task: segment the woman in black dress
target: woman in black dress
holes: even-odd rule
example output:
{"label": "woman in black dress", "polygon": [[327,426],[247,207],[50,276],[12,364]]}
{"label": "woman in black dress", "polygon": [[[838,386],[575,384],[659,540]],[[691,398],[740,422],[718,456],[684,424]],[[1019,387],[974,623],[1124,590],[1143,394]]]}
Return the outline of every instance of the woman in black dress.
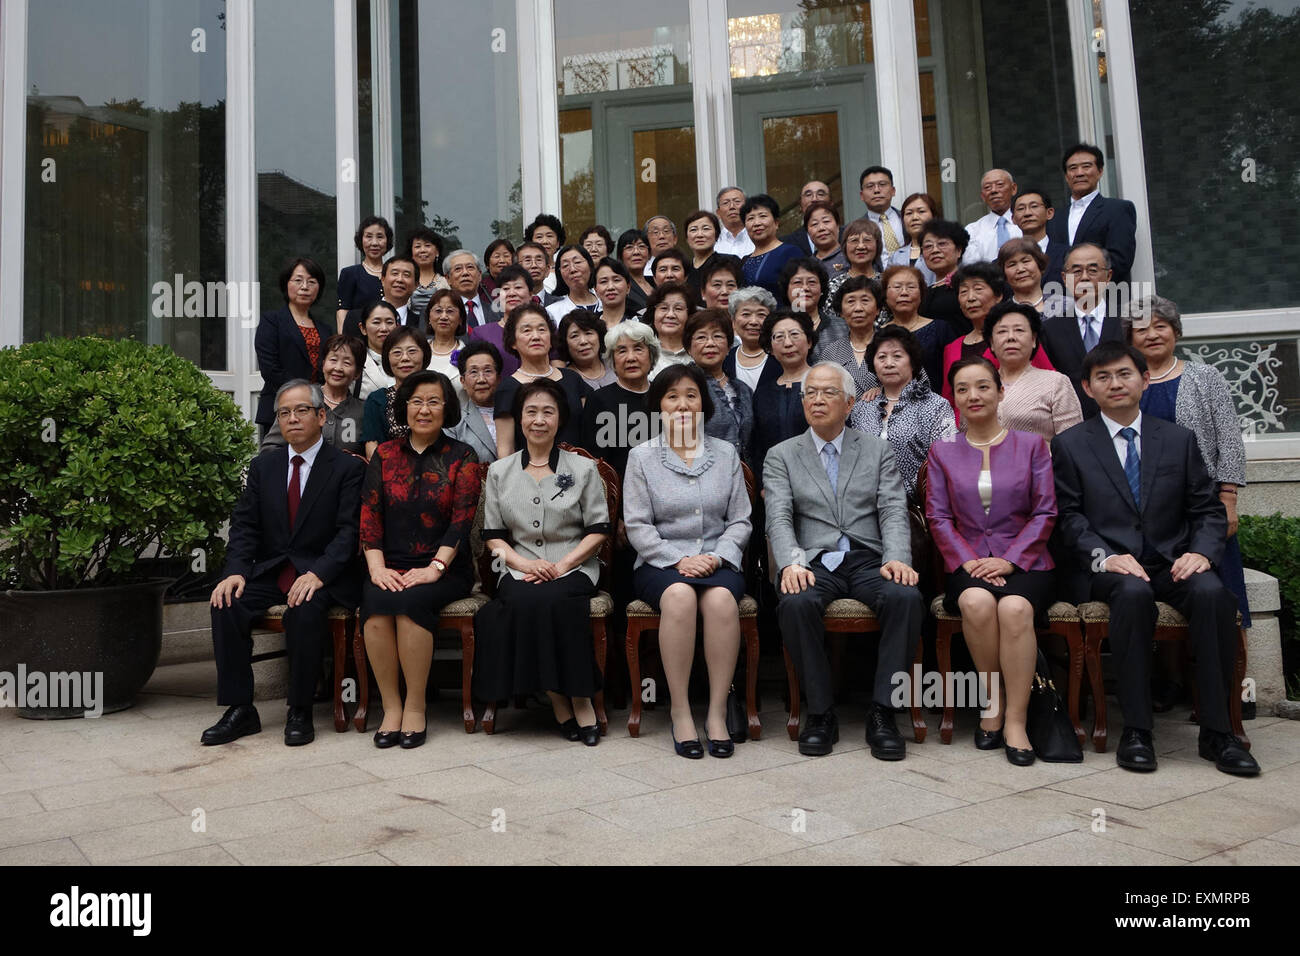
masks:
{"label": "woman in black dress", "polygon": [[338,331],[343,331],[343,325],[349,311],[366,305],[383,297],[381,281],[383,258],[394,247],[394,232],[387,220],[379,216],[370,216],[362,220],[354,236],[354,245],[364,256],[363,262],[345,267],[340,272],[337,283],[338,301],[336,317]]}
{"label": "woman in black dress", "polygon": [[[408,436],[379,444],[370,461],[363,486],[360,538],[369,573],[364,585],[361,619],[368,658],[376,676],[384,707],[383,721],[373,740],[377,747],[415,748],[426,739],[425,692],[433,651],[433,636],[442,607],[469,594],[474,582],[468,538],[478,505],[481,481],[477,456],[468,445],[444,435],[444,429],[460,422],[460,403],[448,379],[440,373],[422,370],[408,377],[397,391],[394,412],[408,424]],[[407,687],[404,703],[399,691],[399,669]]]}
{"label": "woman in black dress", "polygon": [[543,379],[524,385],[515,392],[512,417],[521,424],[527,443],[521,451],[492,463],[485,480],[483,541],[500,573],[496,596],[475,617],[474,691],[479,698],[490,702],[543,689],[549,694],[557,723],[566,739],[595,747],[601,734],[591,698],[602,688],[590,629],[590,601],[599,579],[598,552],[611,529],[604,485],[594,460],[559,449],[555,438],[569,416],[567,398],[557,383]]}

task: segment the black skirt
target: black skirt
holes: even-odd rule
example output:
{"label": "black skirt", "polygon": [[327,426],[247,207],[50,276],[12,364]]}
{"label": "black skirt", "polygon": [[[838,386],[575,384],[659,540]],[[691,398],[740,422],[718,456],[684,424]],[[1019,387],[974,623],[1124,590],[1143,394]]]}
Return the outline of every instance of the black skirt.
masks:
{"label": "black skirt", "polygon": [[745,592],[745,583],[742,574],[724,566],[719,568],[708,577],[698,578],[686,577],[674,568],[659,568],[644,563],[634,571],[633,578],[634,590],[637,597],[659,612],[662,594],[673,584],[682,583],[692,586],[697,592],[714,587],[725,587],[739,603]]}
{"label": "black skirt", "polygon": [[540,690],[551,691],[571,697],[591,697],[601,689],[601,675],[596,665],[590,621],[590,599],[597,591],[585,574],[578,570],[551,582],[527,583],[506,574],[499,584],[496,597],[476,614],[473,686],[475,696],[484,701],[497,701]]}
{"label": "black skirt", "polygon": [[1045,623],[1047,610],[1053,602],[1055,573],[1051,571],[1018,571],[1006,577],[1006,584],[1000,588],[986,581],[973,577],[961,567],[947,574],[944,608],[951,614],[960,614],[958,599],[962,592],[970,588],[978,588],[988,591],[998,598],[1009,596],[1019,596],[1027,599],[1033,608],[1036,622]]}
{"label": "black skirt", "polygon": [[375,586],[368,576],[364,580],[360,620],[362,627],[369,616],[408,616],[420,627],[431,632],[437,632],[439,618],[443,607],[470,594],[473,584],[472,578],[456,573],[457,569],[454,563],[439,580],[398,591],[388,591]]}

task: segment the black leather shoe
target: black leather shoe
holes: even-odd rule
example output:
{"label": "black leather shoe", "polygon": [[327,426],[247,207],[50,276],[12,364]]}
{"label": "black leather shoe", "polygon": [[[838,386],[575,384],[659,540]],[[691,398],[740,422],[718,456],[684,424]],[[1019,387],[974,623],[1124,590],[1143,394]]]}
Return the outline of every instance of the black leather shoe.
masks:
{"label": "black leather shoe", "polygon": [[559,730],[562,737],[568,741],[575,742],[581,739],[579,725],[576,719],[572,717],[559,725]]}
{"label": "black leather shoe", "polygon": [[704,755],[704,750],[701,743],[697,738],[679,742],[675,737],[675,731],[671,731],[675,750],[677,755],[690,759],[702,759]]}
{"label": "black leather shoe", "polygon": [[1217,769],[1225,773],[1244,776],[1254,776],[1260,773],[1261,769],[1257,762],[1236,736],[1230,733],[1207,731],[1203,729],[1200,733],[1198,744],[1199,755],[1203,758],[1215,762]]}
{"label": "black leather shoe", "polygon": [[396,746],[400,743],[401,733],[400,729],[395,731],[376,731],[373,738],[375,746],[380,749],[386,749]]}
{"label": "black leather shoe", "polygon": [[708,751],[710,756],[720,758],[730,758],[734,753],[734,743],[731,739],[715,740],[711,738],[706,738],[708,743]]}
{"label": "black leather shoe", "polygon": [[897,729],[893,711],[890,707],[877,704],[873,704],[867,714],[866,731],[866,740],[869,745],[872,756],[881,760],[891,761],[905,759],[905,741]]}
{"label": "black leather shoe", "polygon": [[594,747],[598,745],[600,738],[600,728],[598,723],[589,726],[579,728],[581,739],[585,746]]}
{"label": "black leather shoe", "polygon": [[289,746],[299,746],[311,743],[315,737],[311,707],[289,707],[284,733],[285,744]]}
{"label": "black leather shoe", "polygon": [[832,710],[822,714],[809,714],[798,739],[798,749],[800,754],[811,756],[829,755],[832,751],[834,743],[839,741],[838,719]]}
{"label": "black leather shoe", "polygon": [[1026,749],[1014,748],[1009,745],[1004,745],[1006,757],[1009,763],[1016,766],[1031,766],[1035,761],[1036,757],[1035,752],[1031,749]]}
{"label": "black leather shoe", "polygon": [[423,745],[427,738],[427,728],[418,732],[401,732],[401,737],[399,745],[401,749],[412,749],[417,748]]}
{"label": "black leather shoe", "polygon": [[1117,765],[1125,769],[1138,772],[1151,772],[1157,770],[1157,761],[1152,739],[1152,731],[1126,727],[1122,731],[1121,739],[1116,752]]}
{"label": "black leather shoe", "polygon": [[217,745],[229,743],[241,737],[261,732],[260,718],[256,709],[252,704],[230,706],[217,723],[204,731],[201,736],[201,744],[206,745]]}
{"label": "black leather shoe", "polygon": [[974,737],[974,744],[977,749],[985,751],[997,750],[1005,746],[1005,742],[1002,728],[992,731],[987,731],[977,726]]}

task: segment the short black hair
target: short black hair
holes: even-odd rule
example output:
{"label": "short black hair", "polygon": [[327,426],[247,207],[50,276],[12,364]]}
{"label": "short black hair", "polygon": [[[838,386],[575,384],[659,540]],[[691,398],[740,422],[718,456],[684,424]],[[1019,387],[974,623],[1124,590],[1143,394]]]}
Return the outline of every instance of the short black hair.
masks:
{"label": "short black hair", "polygon": [[953,221],[942,219],[936,217],[926,221],[918,231],[917,236],[918,245],[922,242],[926,236],[932,234],[941,239],[945,238],[951,240],[955,245],[959,253],[964,253],[970,242],[969,232],[960,224]]}
{"label": "short black hair", "polygon": [[1139,374],[1148,372],[1148,365],[1144,356],[1137,348],[1125,342],[1114,340],[1107,340],[1100,343],[1087,353],[1082,363],[1080,375],[1081,380],[1090,381],[1092,372],[1097,368],[1107,366],[1123,360],[1126,357],[1132,360]]}
{"label": "short black hair", "polygon": [[864,276],[855,276],[849,275],[838,287],[833,297],[832,304],[833,312],[842,315],[843,300],[850,293],[862,291],[868,291],[876,302],[878,310],[884,307],[884,289],[878,279]]}
{"label": "short black hair", "polygon": [[723,333],[729,344],[735,334],[734,325],[731,314],[726,308],[699,309],[688,318],[683,331],[683,342],[689,351],[690,341],[698,331],[711,326],[715,327]]}
{"label": "short black hair", "polygon": [[523,407],[532,396],[540,392],[545,392],[552,397],[558,407],[559,426],[558,430],[562,431],[568,422],[570,415],[570,411],[568,398],[558,382],[545,378],[541,378],[522,385],[517,390],[511,403],[511,414],[517,426],[521,423]]}
{"label": "short black hair", "polygon": [[684,283],[668,282],[662,285],[656,286],[648,298],[642,314],[642,322],[654,328],[655,312],[660,304],[670,295],[681,295],[685,300],[689,316],[700,308],[696,292]]}
{"label": "short black hair", "polygon": [[445,246],[445,240],[435,232],[427,226],[422,225],[414,228],[408,237],[405,249],[406,257],[412,257],[413,245],[416,240],[421,240],[433,244],[437,250],[432,264],[436,274],[441,274],[442,257]]}
{"label": "short black hair", "polygon": [[594,274],[595,264],[588,251],[579,244],[566,244],[557,249],[554,259],[554,265],[555,285],[554,294],[559,297],[568,296],[571,292],[560,271],[560,260],[570,252],[576,252],[584,259],[589,268],[589,283],[591,274]]}
{"label": "short black hair", "polygon": [[585,229],[579,238],[579,244],[583,245],[589,235],[597,235],[605,245],[607,254],[613,254],[615,247],[615,241],[607,228],[602,225],[596,224]]}
{"label": "short black hair", "polygon": [[1077,153],[1087,153],[1092,155],[1097,164],[1099,170],[1104,170],[1105,164],[1103,151],[1095,145],[1081,142],[1068,147],[1063,153],[1061,163],[1062,172],[1066,171],[1069,158]]}
{"label": "short black hair", "polygon": [[308,271],[309,275],[317,281],[317,293],[311,304],[316,304],[324,294],[325,276],[323,269],[315,260],[309,257],[301,256],[287,262],[278,277],[278,284],[285,302],[289,302],[288,284],[293,273],[300,265]]}
{"label": "short black hair", "polygon": [[652,276],[659,262],[665,260],[670,260],[675,259],[682,263],[684,270],[688,269],[688,264],[684,253],[676,247],[670,247],[654,257],[651,263],[651,268]]}
{"label": "short black hair", "polygon": [[513,263],[516,252],[515,247],[508,238],[498,238],[489,243],[484,252],[483,257],[483,262],[486,269],[493,254],[497,249],[503,247],[509,250]]}
{"label": "short black hair", "polygon": [[716,238],[721,235],[721,225],[717,215],[713,212],[708,210],[698,209],[691,213],[683,220],[682,229],[682,235],[684,236],[691,225],[697,221],[703,219],[707,219],[714,229]]}
{"label": "short black hair", "polygon": [[419,387],[430,384],[437,384],[441,391],[444,402],[443,430],[457,426],[461,419],[461,411],[459,399],[448,377],[441,372],[426,369],[415,373],[408,377],[397,390],[394,400],[393,414],[394,420],[400,424],[406,424],[407,403]]}
{"label": "short black hair", "polygon": [[630,288],[633,280],[629,271],[621,260],[606,256],[596,262],[591,274],[589,288],[594,289],[598,271],[602,268],[608,268],[623,278]]}
{"label": "short black hair", "polygon": [[566,241],[566,231],[560,219],[552,214],[541,213],[537,215],[525,230],[525,241],[533,242],[533,234],[538,227],[545,226],[553,230],[558,238],[558,245],[563,246]]}
{"label": "short black hair", "polygon": [[811,318],[807,313],[795,311],[789,308],[781,307],[771,311],[764,320],[759,337],[760,347],[770,355],[772,351],[772,338],[774,326],[780,321],[788,319],[796,322],[801,328],[809,342],[809,354],[815,348],[818,340],[818,334]]}
{"label": "short black hair", "polygon": [[788,285],[798,271],[803,270],[810,272],[818,278],[820,286],[820,293],[817,303],[818,310],[824,307],[828,294],[829,277],[824,265],[814,256],[806,256],[789,260],[783,268],[779,277],[779,287],[782,293],[782,297],[788,300]]}
{"label": "short black hair", "polygon": [[618,238],[615,253],[615,258],[621,262],[626,248],[634,242],[640,242],[645,244],[649,249],[649,242],[648,237],[644,231],[636,228],[632,228],[624,231]]}
{"label": "short black hair", "polygon": [[776,200],[769,195],[761,193],[747,198],[740,211],[742,224],[750,212],[758,208],[766,208],[776,220],[780,220],[780,207]]}
{"label": "short black hair", "polygon": [[995,262],[985,261],[981,261],[959,266],[953,275],[951,286],[955,292],[959,292],[962,282],[980,280],[988,285],[994,293],[999,301],[1005,296],[1006,290],[1005,277],[1003,271]]}
{"label": "short black hair", "polygon": [[985,341],[991,345],[993,331],[999,321],[1008,315],[1015,314],[1026,318],[1036,342],[1041,339],[1042,319],[1039,313],[1033,306],[1013,300],[1008,300],[994,305],[986,316],[984,326],[984,333]]}
{"label": "short black hair", "polygon": [[1014,206],[1014,201],[1027,195],[1037,195],[1041,200],[1043,205],[1048,209],[1055,208],[1048,193],[1037,186],[1033,187],[1022,189],[1017,193],[1013,200],[1013,208]]}
{"label": "short black hair", "polygon": [[381,277],[386,276],[391,265],[401,262],[405,262],[411,266],[418,281],[419,271],[418,264],[403,252],[393,256],[384,262],[381,268]]}
{"label": "short black hair", "polygon": [[323,383],[323,366],[327,357],[334,351],[346,351],[351,355],[359,379],[363,373],[366,357],[366,343],[354,336],[340,333],[329,337],[323,342],[319,352],[317,364],[313,381]]}
{"label": "short black hair", "polygon": [[890,324],[876,331],[868,346],[865,361],[874,374],[874,360],[881,346],[888,342],[898,342],[908,355],[912,370],[912,378],[918,380],[924,371],[924,351],[917,337],[910,331],[898,325]]}
{"label": "short black hair", "polygon": [[859,180],[859,189],[863,189],[863,183],[868,176],[873,174],[882,173],[888,177],[892,187],[894,183],[894,178],[892,172],[889,168],[879,165],[874,165],[866,168],[861,174]]}
{"label": "short black hair", "polygon": [[571,365],[573,360],[567,344],[567,334],[573,326],[595,333],[598,339],[597,348],[597,357],[604,357],[604,339],[607,329],[599,313],[586,308],[575,308],[566,314],[560,321],[554,344],[559,359]]}
{"label": "short black hair", "polygon": [[504,363],[501,353],[494,344],[483,339],[471,338],[458,352],[456,363],[458,369],[463,377],[466,370],[469,359],[478,354],[487,354],[492,360],[499,376],[503,370]]}
{"label": "short black hair", "polygon": [[399,324],[388,336],[384,341],[382,350],[381,363],[384,372],[390,376],[394,375],[390,361],[389,354],[397,343],[409,338],[416,342],[422,351],[423,359],[422,368],[427,368],[432,356],[432,351],[427,337],[412,327]]}
{"label": "short black hair", "polygon": [[684,378],[689,378],[698,388],[701,398],[701,405],[704,423],[713,417],[715,406],[707,382],[701,370],[692,363],[674,363],[660,371],[651,383],[646,395],[645,402],[646,411],[651,414],[660,413],[663,399],[668,390]]}
{"label": "short black hair", "polygon": [[522,266],[515,264],[502,268],[494,280],[499,290],[509,281],[520,279],[524,281],[530,292],[535,292],[535,283],[531,274]]}
{"label": "short black hair", "polygon": [[972,355],[958,360],[949,368],[947,379],[950,390],[955,390],[955,378],[958,372],[968,367],[981,366],[991,372],[995,385],[1000,391],[1004,388],[997,366],[991,361],[982,355]]}
{"label": "short black hair", "polygon": [[542,253],[545,257],[548,263],[552,262],[552,258],[550,252],[541,244],[531,240],[526,240],[515,249],[516,263],[524,250],[531,247]]}
{"label": "short black hair", "polygon": [[554,346],[554,329],[550,321],[550,317],[545,308],[539,304],[530,301],[519,305],[510,310],[506,318],[502,336],[504,349],[514,356],[519,357],[515,345],[515,334],[518,323],[528,314],[538,315],[545,320],[547,329],[552,339],[552,346]]}
{"label": "short black hair", "polygon": [[714,256],[697,271],[698,284],[701,289],[705,288],[713,275],[721,271],[725,271],[732,275],[739,288],[744,282],[743,267],[740,258],[731,255],[722,254]]}
{"label": "short black hair", "polygon": [[444,299],[449,299],[459,315],[459,321],[453,334],[458,337],[465,335],[467,328],[467,310],[464,302],[459,295],[449,288],[441,288],[434,291],[428,300],[423,313],[420,317],[424,329],[430,337],[434,334],[429,318],[432,309],[435,304]]}
{"label": "short black hair", "polygon": [[376,225],[381,226],[386,234],[387,241],[385,253],[392,250],[394,243],[394,232],[391,226],[385,218],[381,216],[371,215],[361,221],[354,235],[354,246],[364,254],[362,239],[365,231],[370,227]]}

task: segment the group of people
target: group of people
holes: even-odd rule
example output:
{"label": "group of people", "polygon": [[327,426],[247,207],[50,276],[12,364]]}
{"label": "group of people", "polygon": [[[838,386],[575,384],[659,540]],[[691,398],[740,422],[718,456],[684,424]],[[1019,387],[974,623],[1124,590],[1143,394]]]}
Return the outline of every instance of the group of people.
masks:
{"label": "group of people", "polygon": [[[934,198],[916,193],[895,210],[892,172],[873,165],[859,179],[866,214],[846,224],[823,182],[802,189],[803,230],[777,237],[778,202],[731,187],[681,223],[687,252],[664,215],[617,237],[594,225],[571,244],[556,216],[537,216],[519,247],[498,238],[480,260],[423,228],[392,258],[393,231],[381,218],[364,221],[355,238],[364,261],[341,272],[335,329],[311,315],[325,278],[310,258],[291,261],[280,280],[287,308],[264,317],[256,335],[266,385],[257,418],[268,430],[232,523],[227,574],[211,597],[224,717],[203,738],[220,744],[261,729],[252,701],[249,622],[269,605],[284,603],[292,672],[286,743],[312,739],[310,706],[328,606],[357,606],[385,711],[375,746],[418,747],[426,738],[425,693],[439,611],[475,587],[469,530],[478,518],[496,587],[476,617],[472,689],[484,702],[545,690],[561,733],[592,746],[600,739],[592,700],[601,687],[588,624],[606,544],[613,556],[604,579],[618,609],[639,598],[657,611],[676,752],[691,759],[734,752],[724,715],[739,650],[739,602],[746,592],[767,594],[808,702],[799,752],[828,755],[839,736],[822,615],[830,601],[849,595],[873,607],[882,629],[866,732],[872,755],[889,761],[906,755],[891,703],[894,675],[908,671],[926,612],[918,547],[934,547],[943,579],[927,583],[961,619],[974,664],[1003,688],[982,715],[974,743],[1022,766],[1035,760],[1025,721],[1036,655],[1035,625],[1055,599],[1106,601],[1124,722],[1116,760],[1128,770],[1153,770],[1151,647],[1158,598],[1186,613],[1199,686],[1200,752],[1227,773],[1258,773],[1258,766],[1228,725],[1239,612],[1247,619],[1234,498],[1244,479],[1244,448],[1228,386],[1213,368],[1175,356],[1182,321],[1175,303],[1153,296],[1115,306],[1133,259],[1133,204],[1099,196],[1102,151],[1080,143],[1062,157],[1071,209],[1057,217],[1043,189],[1020,190],[1006,170],[989,170],[980,187],[989,214],[966,226],[941,218]],[[686,694],[700,620],[710,689],[702,744]],[[611,515],[596,459],[607,461],[621,482],[621,514]],[[926,515],[920,539],[908,510]],[[751,501],[745,469],[761,490]]]}

